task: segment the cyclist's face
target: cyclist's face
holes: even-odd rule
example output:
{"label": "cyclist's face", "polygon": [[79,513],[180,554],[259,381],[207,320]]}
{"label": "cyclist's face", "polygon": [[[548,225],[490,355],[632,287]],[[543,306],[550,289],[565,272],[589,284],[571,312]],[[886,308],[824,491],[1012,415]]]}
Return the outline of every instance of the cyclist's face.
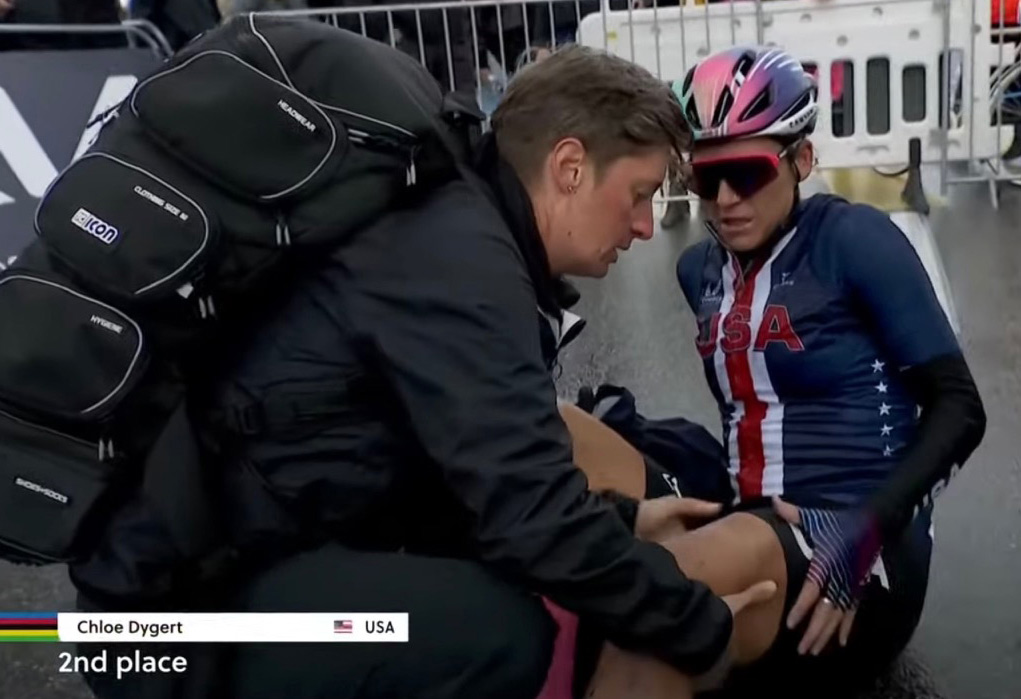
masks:
{"label": "cyclist's face", "polygon": [[[755,250],[766,242],[774,231],[784,222],[793,204],[795,187],[798,181],[810,172],[812,160],[811,144],[806,143],[795,149],[785,149],[773,139],[763,137],[695,147],[692,157],[692,188],[701,198],[706,215],[728,247],[739,252]],[[798,168],[792,167],[792,159]]]}

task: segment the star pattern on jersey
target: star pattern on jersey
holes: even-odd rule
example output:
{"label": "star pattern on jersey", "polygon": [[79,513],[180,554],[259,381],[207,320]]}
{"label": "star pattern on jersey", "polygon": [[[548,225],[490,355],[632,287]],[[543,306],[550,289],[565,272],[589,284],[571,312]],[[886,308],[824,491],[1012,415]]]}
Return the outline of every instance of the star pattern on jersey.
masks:
{"label": "star pattern on jersey", "polygon": [[[880,437],[884,439],[883,457],[888,457],[892,456],[893,450],[889,443],[885,443],[885,438],[891,437],[893,427],[885,421],[880,430]],[[873,374],[882,374],[887,363],[877,358],[870,364]],[[887,395],[889,387],[887,383],[880,377],[878,382],[875,386],[877,393],[881,395]],[[891,406],[884,401],[878,407],[880,416],[890,416]]]}

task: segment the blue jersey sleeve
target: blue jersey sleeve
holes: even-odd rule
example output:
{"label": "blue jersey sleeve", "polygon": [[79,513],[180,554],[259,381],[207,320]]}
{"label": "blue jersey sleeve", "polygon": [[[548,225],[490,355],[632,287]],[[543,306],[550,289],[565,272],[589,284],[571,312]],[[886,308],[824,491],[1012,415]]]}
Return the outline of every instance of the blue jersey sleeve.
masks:
{"label": "blue jersey sleeve", "polygon": [[697,313],[697,303],[707,257],[708,248],[707,241],[703,241],[685,249],[679,259],[677,265],[677,274],[679,285],[690,308]]}
{"label": "blue jersey sleeve", "polygon": [[865,205],[851,205],[843,208],[829,238],[833,245],[830,251],[835,257],[832,261],[842,285],[877,333],[877,339],[902,370],[925,363],[937,357],[960,354],[959,345],[923,264],[906,236],[885,213]]}

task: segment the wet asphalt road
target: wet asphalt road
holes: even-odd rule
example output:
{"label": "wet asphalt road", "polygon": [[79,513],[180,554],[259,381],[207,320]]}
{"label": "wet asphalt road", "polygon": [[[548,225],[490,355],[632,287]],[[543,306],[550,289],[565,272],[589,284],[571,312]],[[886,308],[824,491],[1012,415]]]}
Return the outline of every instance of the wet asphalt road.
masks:
{"label": "wet asphalt road", "polygon": [[[1004,187],[999,213],[991,210],[985,187],[968,187],[951,191],[950,207],[933,211],[933,226],[961,321],[962,339],[987,407],[989,427],[983,444],[937,506],[935,555],[927,607],[910,653],[920,661],[905,664],[875,692],[875,699],[948,697],[954,699],[1021,699],[1021,605],[1016,598],[1021,585],[1021,465],[1017,453],[1021,435],[1021,189]],[[567,351],[558,385],[563,396],[573,396],[580,385],[608,382],[626,385],[637,395],[640,409],[650,416],[682,415],[702,421],[718,432],[718,418],[693,348],[694,325],[674,281],[674,264],[682,249],[700,236],[698,225],[657,233],[653,240],[635,247],[602,282],[580,281],[583,297],[579,310],[589,323],[584,333]],[[72,648],[55,644],[0,644],[0,699],[84,699],[89,696],[77,676],[59,673],[59,653]],[[0,563],[0,610],[71,610],[73,596],[63,570],[25,570]]]}

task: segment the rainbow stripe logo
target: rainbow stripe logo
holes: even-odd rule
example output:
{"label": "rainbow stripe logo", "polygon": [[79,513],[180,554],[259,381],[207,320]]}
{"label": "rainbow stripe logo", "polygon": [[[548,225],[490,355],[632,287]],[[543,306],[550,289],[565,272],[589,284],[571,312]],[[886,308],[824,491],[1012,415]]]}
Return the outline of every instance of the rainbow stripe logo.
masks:
{"label": "rainbow stripe logo", "polygon": [[56,612],[0,612],[0,642],[59,642],[58,623],[58,616]]}

